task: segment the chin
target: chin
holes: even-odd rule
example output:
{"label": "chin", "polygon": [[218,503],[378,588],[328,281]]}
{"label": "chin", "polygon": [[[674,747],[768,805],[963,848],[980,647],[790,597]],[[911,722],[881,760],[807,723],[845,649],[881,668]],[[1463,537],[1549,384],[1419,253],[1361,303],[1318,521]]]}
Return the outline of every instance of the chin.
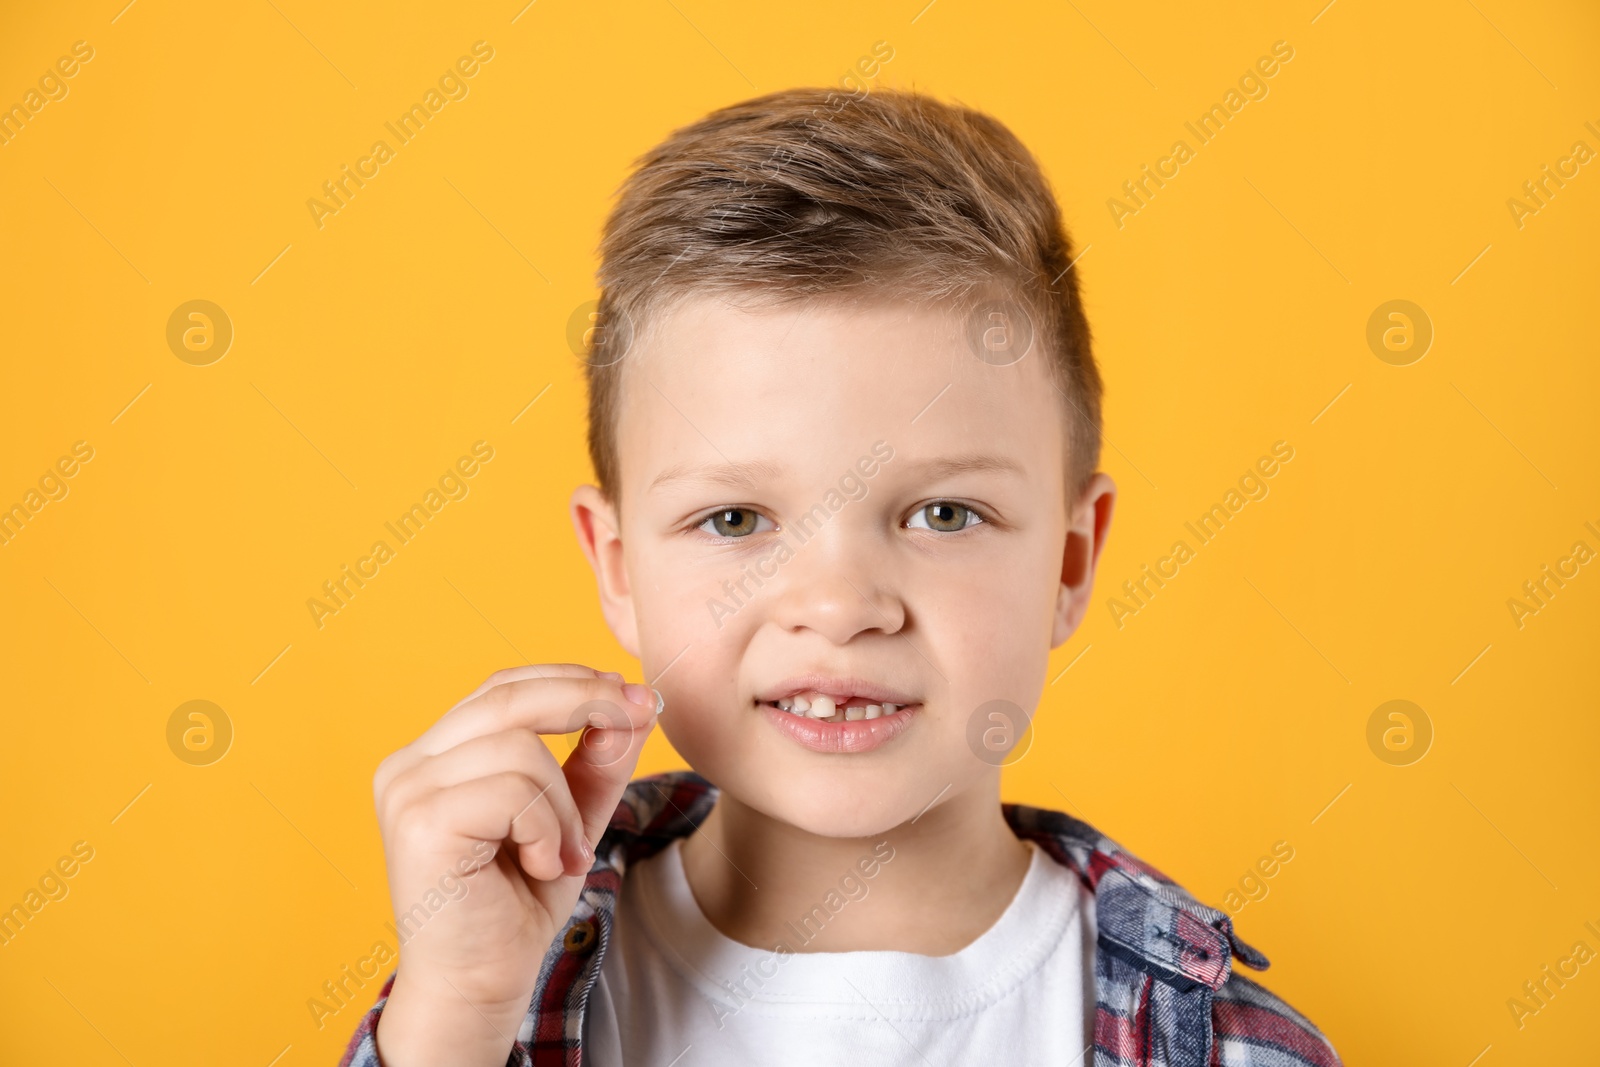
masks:
{"label": "chin", "polygon": [[[694,730],[691,736],[668,737],[689,766],[724,793],[764,815],[817,836],[836,838],[867,838],[879,836],[919,816],[950,779],[926,774],[926,763],[934,762],[923,748],[856,755],[820,755],[789,749],[789,742],[778,738],[738,739],[731,744]],[[923,773],[907,773],[914,767],[924,767]]]}
{"label": "chin", "polygon": [[[772,818],[817,836],[843,839],[879,837],[918,815],[918,808],[907,805],[899,785],[875,781],[867,785],[858,780],[847,785],[839,783],[833,774],[797,774],[786,778],[780,777],[775,787],[770,780],[756,783],[754,791],[746,791],[731,783],[734,791],[743,802]],[[826,797],[826,802],[814,803],[809,798]]]}
{"label": "chin", "polygon": [[875,816],[858,808],[848,808],[841,804],[836,811],[820,810],[810,806],[789,805],[796,810],[780,812],[779,817],[789,824],[816,836],[846,839],[861,839],[881,836],[914,815]]}

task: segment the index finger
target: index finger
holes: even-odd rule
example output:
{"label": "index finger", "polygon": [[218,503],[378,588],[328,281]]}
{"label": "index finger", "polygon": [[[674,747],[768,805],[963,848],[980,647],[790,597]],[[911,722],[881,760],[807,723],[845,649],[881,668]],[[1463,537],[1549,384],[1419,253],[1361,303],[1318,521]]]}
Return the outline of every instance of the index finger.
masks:
{"label": "index finger", "polygon": [[415,750],[433,756],[473,737],[520,727],[542,734],[570,733],[587,725],[597,709],[591,706],[596,700],[608,705],[605,718],[635,730],[653,721],[658,704],[657,695],[647,686],[599,677],[520,677],[494,685],[446,713],[414,743]]}
{"label": "index finger", "polygon": [[472,692],[452,706],[451,710],[482,694],[491,688],[504,682],[529,678],[572,677],[600,677],[614,675],[620,680],[621,676],[615,672],[601,672],[587,665],[571,663],[546,663],[521,665],[498,670],[494,672]]}

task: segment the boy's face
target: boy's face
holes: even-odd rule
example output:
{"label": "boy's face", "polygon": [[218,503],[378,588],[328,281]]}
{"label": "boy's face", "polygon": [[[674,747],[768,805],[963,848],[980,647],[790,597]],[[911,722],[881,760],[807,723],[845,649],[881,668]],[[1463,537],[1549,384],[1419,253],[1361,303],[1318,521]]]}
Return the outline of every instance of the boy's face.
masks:
{"label": "boy's face", "polygon": [[[1064,425],[1041,345],[1008,367],[977,358],[961,316],[891,302],[855,309],[829,304],[747,311],[709,297],[688,300],[661,321],[657,335],[629,352],[618,427],[621,517],[588,485],[573,494],[573,517],[598,579],[607,623],[666,698],[661,728],[690,765],[719,787],[773,818],[826,836],[868,836],[915,818],[933,802],[982,795],[992,802],[1003,748],[1021,736],[999,712],[1001,700],[1031,716],[1043,687],[1049,651],[1067,639],[1082,617],[1115,490],[1101,473],[1072,512],[1065,494]],[[912,707],[891,719],[799,723],[813,738],[868,734],[879,743],[850,752],[821,751],[798,740],[785,712],[759,703],[808,673],[862,679],[908,697]]]}

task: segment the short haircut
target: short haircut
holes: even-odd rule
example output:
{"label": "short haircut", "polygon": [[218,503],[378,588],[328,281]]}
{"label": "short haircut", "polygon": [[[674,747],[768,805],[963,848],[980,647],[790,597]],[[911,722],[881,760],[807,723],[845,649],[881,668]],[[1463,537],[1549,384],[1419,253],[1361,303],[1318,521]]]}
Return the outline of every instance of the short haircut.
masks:
{"label": "short haircut", "polygon": [[585,358],[589,395],[588,445],[599,486],[606,499],[620,506],[620,465],[616,441],[624,355],[670,307],[687,296],[748,294],[778,307],[823,299],[847,302],[890,297],[966,309],[970,318],[998,299],[1023,317],[1060,397],[1065,427],[1068,507],[1095,473],[1100,454],[1102,387],[1073,268],[1072,245],[1048,182],[1031,153],[1005,125],[981,112],[910,91],[794,88],[732,104],[677,130],[636,160],[604,225],[597,276],[601,292]]}

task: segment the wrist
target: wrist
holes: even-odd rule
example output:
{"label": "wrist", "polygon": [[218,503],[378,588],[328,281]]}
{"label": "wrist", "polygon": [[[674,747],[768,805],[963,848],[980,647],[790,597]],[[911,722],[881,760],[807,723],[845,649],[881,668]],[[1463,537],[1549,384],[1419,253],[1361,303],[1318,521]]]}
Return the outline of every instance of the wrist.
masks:
{"label": "wrist", "polygon": [[407,981],[403,968],[397,975],[374,1032],[374,1042],[382,1067],[436,1067],[441,1064],[466,1067],[505,1067],[527,1008],[526,1002],[495,1005],[473,1004],[447,981],[436,982]]}

